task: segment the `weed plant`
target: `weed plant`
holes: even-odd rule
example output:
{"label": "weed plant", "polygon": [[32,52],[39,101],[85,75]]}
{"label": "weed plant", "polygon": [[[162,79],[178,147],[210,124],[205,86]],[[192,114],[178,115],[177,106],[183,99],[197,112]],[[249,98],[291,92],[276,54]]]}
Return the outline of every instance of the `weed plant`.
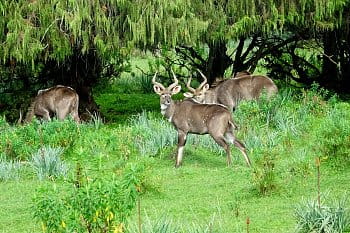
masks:
{"label": "weed plant", "polygon": [[63,152],[63,148],[53,148],[49,146],[45,146],[47,147],[40,148],[37,152],[33,154],[31,162],[32,167],[34,168],[35,172],[40,180],[47,179],[52,179],[67,175],[68,168],[67,166],[60,158]]}
{"label": "weed plant", "polygon": [[108,179],[85,179],[88,181],[78,186],[73,184],[67,189],[57,190],[55,187],[51,188],[41,188],[34,199],[33,214],[36,220],[41,223],[43,232],[124,232],[127,222],[127,218],[135,206],[138,195],[138,188],[142,182],[139,176],[143,169],[132,167],[123,175],[122,179],[116,179],[114,175]]}

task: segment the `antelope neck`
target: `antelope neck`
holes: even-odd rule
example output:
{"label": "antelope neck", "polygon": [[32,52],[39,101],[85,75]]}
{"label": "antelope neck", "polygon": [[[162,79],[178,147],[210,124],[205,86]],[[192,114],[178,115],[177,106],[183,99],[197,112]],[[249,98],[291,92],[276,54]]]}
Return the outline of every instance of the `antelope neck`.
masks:
{"label": "antelope neck", "polygon": [[170,122],[171,122],[175,111],[175,104],[176,103],[172,102],[169,104],[161,104],[161,114],[166,117],[169,121]]}

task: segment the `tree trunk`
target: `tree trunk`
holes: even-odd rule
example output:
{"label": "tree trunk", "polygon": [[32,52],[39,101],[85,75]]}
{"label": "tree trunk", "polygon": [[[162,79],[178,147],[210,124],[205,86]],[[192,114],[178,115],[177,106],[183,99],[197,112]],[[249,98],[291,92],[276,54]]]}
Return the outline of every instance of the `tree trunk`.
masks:
{"label": "tree trunk", "polygon": [[45,67],[43,71],[40,76],[41,80],[46,80],[46,85],[50,84],[51,85],[64,85],[69,86],[75,89],[79,96],[79,114],[82,115],[82,119],[88,120],[89,113],[99,113],[99,109],[93,97],[92,88],[97,84],[99,76],[102,71],[102,66],[100,61],[98,57],[95,53],[91,52],[87,54],[80,54],[79,51],[75,51],[73,54],[65,63],[61,64],[55,61],[51,61],[47,62]]}
{"label": "tree trunk", "polygon": [[208,56],[206,75],[208,79],[208,84],[210,85],[214,82],[216,78],[220,78],[223,77],[226,70],[228,68],[232,65],[232,61],[230,57],[226,54],[227,49],[226,44],[224,41],[218,41],[209,44],[209,58]]}
{"label": "tree trunk", "polygon": [[332,32],[325,32],[323,36],[323,46],[324,52],[323,59],[322,74],[320,80],[321,85],[326,87],[330,87],[333,88],[337,86],[337,83],[339,79],[339,74],[337,65],[338,61],[337,46],[337,39],[335,31],[330,31]]}

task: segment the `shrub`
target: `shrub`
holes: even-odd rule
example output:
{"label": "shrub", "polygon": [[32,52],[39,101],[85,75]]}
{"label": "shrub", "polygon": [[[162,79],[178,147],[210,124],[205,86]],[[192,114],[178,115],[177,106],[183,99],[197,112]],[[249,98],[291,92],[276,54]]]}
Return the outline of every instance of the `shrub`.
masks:
{"label": "shrub", "polygon": [[265,195],[269,194],[277,188],[276,180],[275,161],[272,155],[269,154],[272,152],[266,152],[262,158],[260,160],[256,162],[256,166],[254,167],[253,176],[253,183],[255,187],[255,188],[261,195]]}
{"label": "shrub", "polygon": [[53,147],[59,147],[66,148],[72,146],[75,140],[79,134],[79,129],[83,128],[84,128],[84,124],[78,127],[76,123],[72,121],[68,120],[63,121],[53,120],[54,121],[41,123],[38,121],[34,121],[30,124],[24,126],[14,127],[10,127],[3,131],[0,135],[0,153],[1,153],[8,158],[14,160],[30,160],[33,153],[35,153],[43,144],[52,146]]}
{"label": "shrub", "polygon": [[346,165],[350,163],[350,114],[344,110],[340,111],[336,108],[338,107],[334,107],[326,114],[326,118],[318,123],[318,127],[315,131],[314,135],[315,139],[315,143],[319,144],[319,153],[323,156],[332,160],[336,166],[342,166]]}
{"label": "shrub", "polygon": [[66,176],[67,172],[68,169],[66,164],[65,163],[61,161],[60,157],[63,153],[63,149],[61,148],[53,148],[49,146],[41,148],[37,151],[37,152],[33,154],[31,163],[37,175],[40,180],[49,178],[53,179],[62,176]]}
{"label": "shrub", "polygon": [[298,223],[297,227],[297,231],[304,233],[314,232],[331,233],[341,233],[350,230],[350,219],[349,210],[346,206],[346,198],[336,202],[332,206],[322,205],[320,207],[316,201],[308,201],[297,206],[295,210],[295,214]]}
{"label": "shrub", "polygon": [[0,181],[4,181],[8,180],[17,179],[19,178],[19,171],[21,167],[20,162],[10,161],[0,160]]}
{"label": "shrub", "polygon": [[124,232],[124,228],[127,222],[127,218],[135,206],[138,190],[141,182],[140,175],[143,169],[132,167],[125,174],[122,179],[118,180],[114,177],[110,179],[95,179],[97,180],[86,179],[86,183],[79,183],[82,185],[73,185],[67,190],[57,190],[54,188],[41,188],[34,199],[34,208],[33,215],[42,225],[43,232]]}

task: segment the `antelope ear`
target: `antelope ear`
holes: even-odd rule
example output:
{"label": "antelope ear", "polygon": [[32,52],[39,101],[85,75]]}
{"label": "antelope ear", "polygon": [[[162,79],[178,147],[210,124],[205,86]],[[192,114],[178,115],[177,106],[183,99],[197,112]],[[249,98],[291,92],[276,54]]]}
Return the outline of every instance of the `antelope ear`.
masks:
{"label": "antelope ear", "polygon": [[163,90],[163,88],[158,85],[154,85],[153,87],[156,94],[157,93],[159,95],[161,95]]}
{"label": "antelope ear", "polygon": [[183,94],[184,96],[188,98],[192,98],[193,96],[193,94],[189,92],[187,92]]}
{"label": "antelope ear", "polygon": [[203,88],[202,87],[202,91],[206,92],[209,88],[209,84],[205,84]]}
{"label": "antelope ear", "polygon": [[181,86],[180,85],[176,85],[174,88],[173,87],[171,91],[172,95],[179,93],[181,89]]}

